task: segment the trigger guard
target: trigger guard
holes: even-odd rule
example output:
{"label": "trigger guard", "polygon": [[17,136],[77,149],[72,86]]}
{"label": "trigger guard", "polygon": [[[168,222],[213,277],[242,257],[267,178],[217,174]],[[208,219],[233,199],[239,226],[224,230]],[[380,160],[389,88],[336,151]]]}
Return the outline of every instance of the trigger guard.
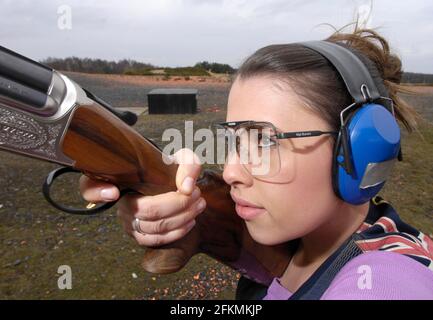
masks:
{"label": "trigger guard", "polygon": [[50,193],[50,189],[55,179],[60,176],[64,174],[73,172],[78,173],[82,172],[71,167],[63,167],[54,170],[49,173],[43,185],[42,190],[43,194],[45,198],[51,205],[57,209],[70,214],[81,215],[93,215],[109,209],[114,206],[121,197],[123,195],[127,192],[131,192],[128,190],[122,191],[120,196],[118,200],[101,204],[93,208],[89,209],[80,209],[64,206],[54,201],[51,197]]}

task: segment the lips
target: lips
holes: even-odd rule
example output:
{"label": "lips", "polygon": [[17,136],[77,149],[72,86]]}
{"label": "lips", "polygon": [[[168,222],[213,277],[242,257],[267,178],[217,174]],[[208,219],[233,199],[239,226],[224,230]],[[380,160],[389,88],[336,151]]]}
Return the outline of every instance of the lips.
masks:
{"label": "lips", "polygon": [[231,193],[231,196],[236,205],[235,208],[237,213],[242,219],[247,220],[251,220],[258,216],[259,215],[265,212],[265,208],[257,206],[247,201],[242,199],[235,196]]}

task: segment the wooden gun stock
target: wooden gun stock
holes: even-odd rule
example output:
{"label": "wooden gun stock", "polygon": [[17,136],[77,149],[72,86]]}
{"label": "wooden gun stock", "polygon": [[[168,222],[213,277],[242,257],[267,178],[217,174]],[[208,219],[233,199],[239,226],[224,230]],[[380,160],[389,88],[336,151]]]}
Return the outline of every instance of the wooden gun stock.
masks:
{"label": "wooden gun stock", "polygon": [[[153,195],[176,190],[175,180],[177,164],[168,165],[163,162],[161,151],[151,143],[111,113],[97,104],[90,103],[77,106],[72,115],[60,148],[66,156],[75,161],[74,167],[91,178],[102,179],[117,185],[120,189],[129,188],[145,195]],[[205,170],[197,182],[207,203],[206,211],[197,217],[197,224],[185,237],[173,243],[159,247],[146,249],[142,265],[146,271],[163,274],[175,272],[181,269],[196,253],[205,253],[229,266],[233,266],[240,256],[242,251],[255,258],[260,267],[264,268],[270,277],[281,276],[289,262],[290,254],[288,244],[273,246],[261,245],[252,239],[243,220],[235,213],[234,204],[229,194],[229,187],[218,174]]]}

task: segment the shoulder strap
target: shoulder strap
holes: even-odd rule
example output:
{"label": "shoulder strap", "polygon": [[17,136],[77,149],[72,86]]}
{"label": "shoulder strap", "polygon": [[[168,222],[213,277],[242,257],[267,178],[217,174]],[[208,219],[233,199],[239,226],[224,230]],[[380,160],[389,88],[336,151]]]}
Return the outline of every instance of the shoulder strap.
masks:
{"label": "shoulder strap", "polygon": [[355,257],[363,253],[361,249],[355,243],[359,235],[354,234],[335,252],[330,256],[308,280],[291,296],[289,300],[319,300],[324,293],[328,288],[340,270],[351,260]]}
{"label": "shoulder strap", "polygon": [[[355,241],[359,238],[359,234],[354,234],[332,255],[328,258],[310,278],[291,296],[289,300],[319,300],[324,293],[328,288],[335,277],[342,268],[352,259],[362,253],[361,249],[356,245]],[[238,281],[238,285],[236,291],[236,300],[262,300],[266,295],[267,291],[267,287],[242,276]]]}

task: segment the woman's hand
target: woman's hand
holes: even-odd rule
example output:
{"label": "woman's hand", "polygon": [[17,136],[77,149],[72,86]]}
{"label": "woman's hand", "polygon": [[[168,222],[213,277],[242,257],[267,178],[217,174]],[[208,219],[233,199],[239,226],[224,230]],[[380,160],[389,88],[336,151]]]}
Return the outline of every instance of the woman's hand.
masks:
{"label": "woman's hand", "polygon": [[[189,149],[181,149],[174,156],[175,161],[179,164],[176,177],[176,185],[178,190],[153,196],[125,195],[118,203],[117,213],[123,224],[124,230],[137,241],[139,245],[152,247],[171,243],[185,236],[194,226],[197,215],[204,211],[206,204],[205,200],[201,196],[200,190],[195,184],[201,170],[201,165],[197,156]],[[115,201],[119,196],[119,191],[116,186],[103,182],[91,179],[83,175],[80,179],[80,190],[84,199],[92,203]],[[140,219],[139,226],[143,234],[133,229],[133,222],[136,218]]]}

